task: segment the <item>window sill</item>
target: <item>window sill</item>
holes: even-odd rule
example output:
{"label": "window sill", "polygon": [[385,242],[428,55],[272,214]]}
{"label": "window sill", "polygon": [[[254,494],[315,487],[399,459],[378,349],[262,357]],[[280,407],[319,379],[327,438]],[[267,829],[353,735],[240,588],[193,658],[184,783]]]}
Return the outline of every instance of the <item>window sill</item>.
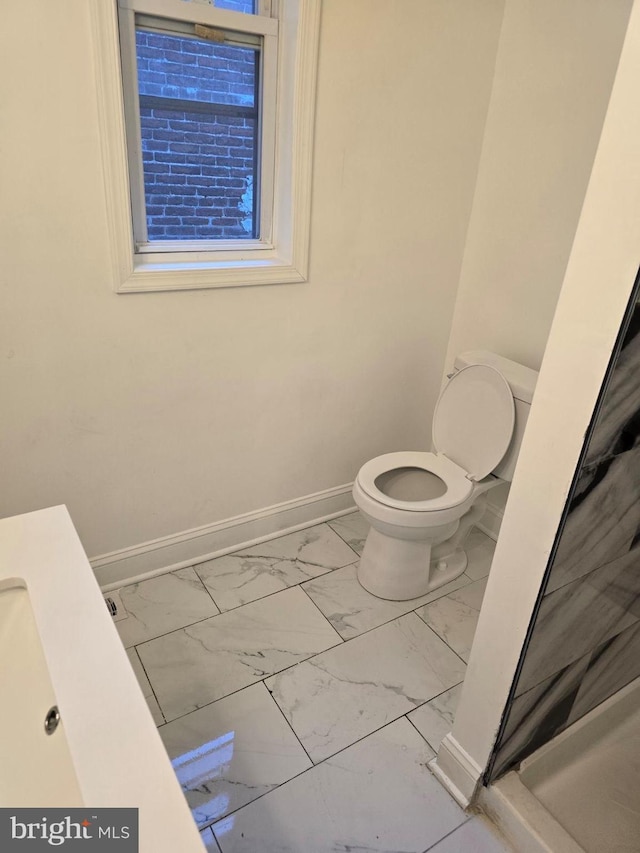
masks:
{"label": "window sill", "polygon": [[189,262],[148,262],[138,261],[137,256],[133,269],[117,289],[118,293],[144,292],[243,286],[269,285],[302,282],[308,280],[305,272],[296,265],[279,258],[248,260],[237,260]]}

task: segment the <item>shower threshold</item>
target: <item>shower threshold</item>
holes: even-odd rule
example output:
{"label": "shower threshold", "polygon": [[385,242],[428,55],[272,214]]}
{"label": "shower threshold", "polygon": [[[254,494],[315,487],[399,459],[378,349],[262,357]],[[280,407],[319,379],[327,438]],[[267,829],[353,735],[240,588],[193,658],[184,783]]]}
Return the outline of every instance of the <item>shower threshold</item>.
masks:
{"label": "shower threshold", "polygon": [[479,803],[518,850],[527,853],[601,853],[605,851],[639,851],[640,824],[640,679],[636,679],[525,760],[518,771],[509,773],[481,793]]}

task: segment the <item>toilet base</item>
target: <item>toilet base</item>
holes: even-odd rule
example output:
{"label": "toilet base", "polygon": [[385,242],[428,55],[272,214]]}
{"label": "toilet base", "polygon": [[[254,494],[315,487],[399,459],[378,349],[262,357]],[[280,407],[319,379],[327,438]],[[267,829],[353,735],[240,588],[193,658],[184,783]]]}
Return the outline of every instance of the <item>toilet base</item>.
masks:
{"label": "toilet base", "polygon": [[[395,539],[371,527],[368,535],[357,573],[358,580],[363,588],[379,598],[398,601],[418,598],[459,577],[467,567],[467,557],[462,547],[445,542],[441,545],[435,545],[431,542]],[[401,567],[401,571],[389,571],[390,567]],[[452,550],[448,551],[446,545],[452,546]]]}
{"label": "toilet base", "polygon": [[429,572],[431,581],[428,591],[435,589],[453,580],[461,575],[467,567],[468,561],[467,555],[463,548],[459,547],[444,556],[439,557],[434,557],[434,553],[435,549],[432,550],[430,566]]}

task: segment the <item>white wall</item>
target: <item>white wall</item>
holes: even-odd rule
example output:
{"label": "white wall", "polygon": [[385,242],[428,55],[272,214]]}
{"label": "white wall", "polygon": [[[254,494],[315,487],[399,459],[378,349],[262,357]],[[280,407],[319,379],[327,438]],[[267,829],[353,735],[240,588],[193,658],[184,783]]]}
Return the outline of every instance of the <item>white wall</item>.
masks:
{"label": "white wall", "polygon": [[321,36],[310,276],[308,284],[177,293],[116,295],[110,281],[105,206],[87,0],[24,0],[4,7],[0,51],[3,93],[1,246],[3,302],[1,315],[3,414],[1,516],[66,502],[90,556],[206,524],[351,481],[361,462],[380,452],[427,445],[430,419],[443,368],[494,65],[504,0],[384,0],[325,0]]}
{"label": "white wall", "polygon": [[491,349],[535,369],[540,367],[596,150],[625,31],[632,0],[507,0],[477,183],[448,350],[450,361],[457,352],[475,348]]}
{"label": "white wall", "polygon": [[[445,365],[451,364],[456,354],[469,349],[490,349],[536,370],[540,367],[590,174],[617,65],[632,0],[507,0],[496,62],[496,68],[466,246]],[[505,487],[490,493],[485,524],[496,532],[509,489]]]}
{"label": "white wall", "polygon": [[640,6],[635,4],[591,177],[551,332],[489,579],[461,697],[452,732],[443,743],[436,763],[461,794],[469,797],[488,760],[492,748],[590,419],[638,269],[640,238],[640,159],[637,142],[640,135],[640,103],[637,96],[637,82],[640,77]]}

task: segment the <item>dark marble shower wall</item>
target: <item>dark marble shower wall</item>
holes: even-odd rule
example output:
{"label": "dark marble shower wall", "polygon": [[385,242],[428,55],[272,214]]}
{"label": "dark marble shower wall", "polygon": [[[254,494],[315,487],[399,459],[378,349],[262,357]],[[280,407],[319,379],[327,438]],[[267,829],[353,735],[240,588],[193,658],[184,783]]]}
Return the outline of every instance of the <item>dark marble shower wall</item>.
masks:
{"label": "dark marble shower wall", "polygon": [[590,432],[569,502],[560,538],[547,574],[543,594],[506,717],[506,721],[496,747],[490,779],[498,777],[635,678],[640,676],[640,311],[635,284],[634,297],[625,317],[621,342],[610,366],[600,407]]}

